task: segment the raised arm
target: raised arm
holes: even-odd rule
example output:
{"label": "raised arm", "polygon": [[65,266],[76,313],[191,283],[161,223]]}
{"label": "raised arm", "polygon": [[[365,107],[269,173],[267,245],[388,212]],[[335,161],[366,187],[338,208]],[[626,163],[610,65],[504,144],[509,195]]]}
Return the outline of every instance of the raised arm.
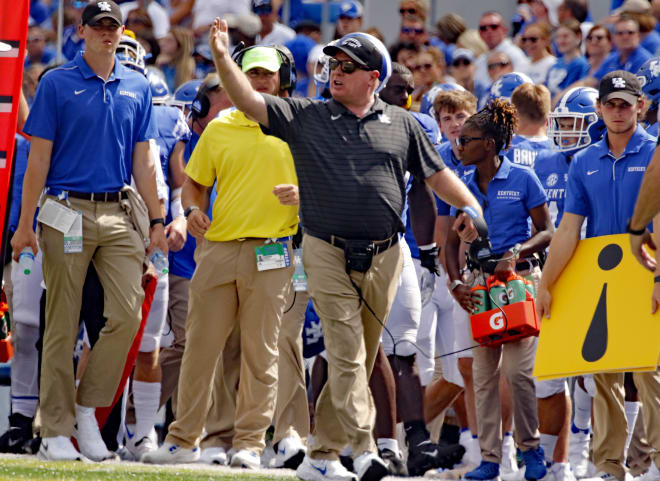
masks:
{"label": "raised arm", "polygon": [[228,29],[226,21],[217,17],[212,24],[209,36],[209,42],[215,65],[223,86],[236,108],[265,127],[269,126],[266,104],[263,96],[254,90],[245,76],[233,60],[228,50]]}

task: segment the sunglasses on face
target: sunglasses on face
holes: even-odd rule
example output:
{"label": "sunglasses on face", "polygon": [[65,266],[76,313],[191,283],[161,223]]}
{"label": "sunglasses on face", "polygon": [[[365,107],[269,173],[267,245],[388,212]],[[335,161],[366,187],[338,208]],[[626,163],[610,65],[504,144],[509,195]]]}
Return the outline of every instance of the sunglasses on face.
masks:
{"label": "sunglasses on face", "polygon": [[488,64],[488,70],[492,70],[498,68],[502,68],[507,66],[510,65],[510,62],[496,62],[498,63],[494,63]]}
{"label": "sunglasses on face", "polygon": [[408,34],[419,35],[424,33],[424,29],[419,28],[403,27],[401,29],[401,33],[406,34]]}
{"label": "sunglasses on face", "polygon": [[417,10],[414,8],[400,8],[399,11],[400,15],[408,14],[411,15],[415,15],[417,14]]}
{"label": "sunglasses on face", "polygon": [[389,90],[395,95],[401,95],[405,93],[408,95],[412,94],[414,90],[412,87],[408,86],[394,86],[388,89]]}
{"label": "sunglasses on face", "polygon": [[424,63],[426,64],[420,64],[413,66],[413,69],[414,71],[429,70],[433,67],[433,65],[429,63]]}
{"label": "sunglasses on face", "polygon": [[533,43],[533,44],[537,43],[540,39],[539,37],[533,37],[529,36],[531,37],[521,37],[521,42],[524,44],[528,42]]}
{"label": "sunglasses on face", "polygon": [[632,35],[638,33],[637,31],[626,30],[622,30],[620,31],[616,31],[615,30],[614,35],[619,36],[628,35]]}
{"label": "sunglasses on face", "polygon": [[586,39],[588,41],[600,41],[606,38],[606,36],[604,35],[590,35],[592,36],[587,36]]}
{"label": "sunglasses on face", "polygon": [[482,32],[487,32],[485,31],[490,30],[494,31],[498,29],[502,25],[498,24],[484,24],[486,25],[481,25],[479,26],[479,30]]}
{"label": "sunglasses on face", "polygon": [[469,143],[475,140],[483,140],[486,138],[484,137],[477,137],[461,136],[455,139],[455,141],[457,146],[463,146],[463,147]]}
{"label": "sunglasses on face", "polygon": [[342,61],[334,58],[330,58],[328,62],[329,68],[332,71],[339,67],[340,67],[342,72],[345,73],[350,74],[354,72],[359,69],[362,70],[370,70],[366,67],[358,64],[350,60],[346,60]]}
{"label": "sunglasses on face", "polygon": [[452,65],[455,67],[462,66],[466,66],[471,65],[472,62],[470,60],[466,59],[458,59],[454,61],[453,60]]}

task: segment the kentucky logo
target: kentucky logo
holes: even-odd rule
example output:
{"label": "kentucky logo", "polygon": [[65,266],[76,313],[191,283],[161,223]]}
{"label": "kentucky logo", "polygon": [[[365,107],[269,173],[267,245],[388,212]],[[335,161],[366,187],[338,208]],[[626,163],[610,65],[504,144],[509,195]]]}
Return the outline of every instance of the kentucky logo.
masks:
{"label": "kentucky logo", "polygon": [[362,45],[359,40],[353,37],[351,37],[344,41],[343,44],[344,45],[350,46],[357,49],[362,47]]}
{"label": "kentucky logo", "polygon": [[108,2],[104,1],[97,3],[98,8],[103,11],[110,12],[111,10],[111,6]]}
{"label": "kentucky logo", "polygon": [[613,77],[612,80],[613,87],[618,89],[622,89],[626,87],[626,84],[624,79],[619,77]]}

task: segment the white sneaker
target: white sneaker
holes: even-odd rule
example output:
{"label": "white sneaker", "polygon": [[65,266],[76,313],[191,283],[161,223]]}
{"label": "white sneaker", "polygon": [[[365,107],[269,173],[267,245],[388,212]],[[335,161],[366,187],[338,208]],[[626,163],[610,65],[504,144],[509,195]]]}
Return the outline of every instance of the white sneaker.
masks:
{"label": "white sneaker", "polygon": [[335,460],[313,459],[306,455],[303,461],[296,471],[296,476],[300,479],[306,481],[357,481],[357,476],[346,469],[339,460]]}
{"label": "white sneaker", "polygon": [[576,481],[576,478],[573,472],[569,463],[553,463],[548,470],[548,474],[546,475],[546,479],[550,474],[553,481]]}
{"label": "white sneaker", "polygon": [[471,438],[468,442],[466,451],[463,458],[463,464],[470,466],[479,466],[482,460],[481,456],[481,452],[479,442],[477,438]]}
{"label": "white sneaker", "polygon": [[84,457],[75,448],[73,444],[68,437],[62,436],[58,436],[54,437],[50,437],[42,438],[40,448],[37,455],[38,458],[44,460],[58,461],[62,460],[73,461],[85,461]]}
{"label": "white sneaker", "polygon": [[230,466],[236,468],[252,469],[256,469],[260,468],[260,455],[253,451],[246,449],[240,449],[232,456]]}
{"label": "white sneaker", "polygon": [[360,481],[379,481],[389,474],[389,470],[381,458],[374,452],[365,451],[364,453],[357,457],[354,461],[354,468],[357,472]]}
{"label": "white sneaker", "polygon": [[[525,467],[519,468],[514,471],[511,470],[506,472],[502,472],[502,465],[500,466],[501,472],[501,481],[526,481],[524,476],[525,472]],[[543,481],[548,481],[548,476],[546,473],[546,477],[543,478]]]}
{"label": "white sneaker", "polygon": [[277,450],[273,467],[278,468],[297,469],[304,459],[306,452],[306,448],[302,443],[298,436],[290,436],[280,440],[277,444]]}
{"label": "white sneaker", "polygon": [[589,464],[589,456],[590,434],[589,430],[583,430],[578,428],[573,424],[571,428],[569,447],[569,461],[575,475],[578,479],[583,478],[588,476]]}
{"label": "white sneaker", "polygon": [[126,448],[131,454],[136,461],[141,461],[143,455],[156,450],[158,447],[149,436],[146,436],[133,443],[133,439],[129,440],[126,444]]}
{"label": "white sneaker", "polygon": [[504,475],[512,473],[519,471],[517,462],[516,449],[514,441],[512,435],[505,435],[503,439],[502,448],[502,453],[500,469],[501,475],[504,480]]}
{"label": "white sneaker", "polygon": [[660,481],[660,471],[653,461],[648,471],[642,475],[633,479],[636,481]]}
{"label": "white sneaker", "polygon": [[161,447],[153,451],[144,454],[141,459],[142,463],[159,464],[169,464],[192,463],[199,461],[200,451],[198,447],[195,447],[191,449],[185,448],[175,444],[166,441]]}
{"label": "white sneaker", "polygon": [[117,456],[108,450],[102,438],[95,415],[95,408],[82,406],[75,404],[76,414],[77,430],[75,435],[80,453],[91,460],[100,462],[109,459],[113,459]]}
{"label": "white sneaker", "polygon": [[201,450],[200,457],[199,461],[206,464],[227,465],[228,461],[227,453],[224,448],[220,447],[209,447]]}

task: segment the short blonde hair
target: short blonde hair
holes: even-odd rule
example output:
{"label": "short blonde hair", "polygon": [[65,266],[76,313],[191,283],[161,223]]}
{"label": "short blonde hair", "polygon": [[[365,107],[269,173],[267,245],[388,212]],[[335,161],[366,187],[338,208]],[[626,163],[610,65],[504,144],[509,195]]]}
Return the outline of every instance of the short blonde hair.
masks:
{"label": "short blonde hair", "polygon": [[517,111],[518,115],[533,122],[538,123],[546,121],[550,113],[551,101],[551,96],[549,90],[543,85],[537,85],[529,83],[523,83],[516,88],[512,93],[511,100]]}
{"label": "short blonde hair", "polygon": [[435,97],[433,104],[437,122],[440,118],[441,111],[445,110],[450,113],[454,113],[463,110],[467,112],[471,115],[475,114],[477,110],[477,99],[473,94],[468,91],[450,90],[452,91],[440,91]]}
{"label": "short blonde hair", "polygon": [[414,4],[417,10],[419,17],[424,21],[426,20],[430,8],[430,4],[429,0],[400,0],[400,8],[405,4]]}
{"label": "short blonde hair", "polygon": [[468,29],[459,36],[456,45],[457,47],[464,48],[471,50],[475,55],[477,57],[489,51],[488,47],[479,34],[477,30],[473,29]]}

